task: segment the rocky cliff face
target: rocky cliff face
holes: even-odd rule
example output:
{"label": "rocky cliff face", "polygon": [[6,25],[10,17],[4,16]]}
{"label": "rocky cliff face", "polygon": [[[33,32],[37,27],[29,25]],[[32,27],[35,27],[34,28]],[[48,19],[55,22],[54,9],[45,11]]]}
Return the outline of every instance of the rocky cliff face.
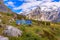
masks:
{"label": "rocky cliff face", "polygon": [[4,4],[3,0],[0,0],[0,12],[7,12],[12,13],[12,11],[4,5]]}
{"label": "rocky cliff face", "polygon": [[29,17],[27,18],[32,19],[42,21],[51,21],[56,22],[60,22],[60,10],[59,12],[60,8],[52,9],[55,7],[51,8],[51,9],[46,7],[43,11],[40,6],[40,8],[37,7],[34,11],[33,9],[29,14],[28,13],[26,17]]}

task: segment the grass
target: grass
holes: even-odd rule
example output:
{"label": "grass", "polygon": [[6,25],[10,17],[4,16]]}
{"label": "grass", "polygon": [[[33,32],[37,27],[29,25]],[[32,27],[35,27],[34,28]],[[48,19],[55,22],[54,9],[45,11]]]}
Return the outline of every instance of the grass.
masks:
{"label": "grass", "polygon": [[[32,26],[24,25],[18,25],[20,26],[16,25],[15,21],[10,23],[7,21],[12,18],[12,16],[8,14],[9,15],[3,14],[5,13],[0,13],[1,14],[4,16],[0,19],[4,20],[1,22],[5,24],[11,25],[21,30],[22,30],[23,33],[22,36],[17,37],[19,38],[15,37],[9,37],[10,40],[60,40],[60,23],[56,23],[48,22],[38,21],[32,20]],[[0,28],[0,36],[2,34],[3,28]],[[9,19],[8,20],[8,18],[9,18]],[[45,23],[46,23],[46,24],[45,25]]]}

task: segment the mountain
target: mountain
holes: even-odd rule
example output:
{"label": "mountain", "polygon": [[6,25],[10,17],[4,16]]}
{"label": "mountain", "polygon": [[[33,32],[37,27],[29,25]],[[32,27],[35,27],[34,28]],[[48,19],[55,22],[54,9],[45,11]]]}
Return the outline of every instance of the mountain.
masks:
{"label": "mountain", "polygon": [[[48,6],[45,4],[40,5],[42,4],[38,5],[35,6],[37,7],[30,10],[32,11],[26,12],[26,11],[20,14],[22,15],[26,15],[26,17],[28,17],[30,19],[42,21],[51,21],[56,22],[60,22],[60,7],[57,7],[57,6],[53,4],[54,5],[50,4]],[[10,9],[5,6],[3,0],[0,0],[0,12],[6,12],[13,13]]]}
{"label": "mountain", "polygon": [[10,9],[5,6],[3,0],[0,0],[0,12],[6,12],[13,13]]}
{"label": "mountain", "polygon": [[[6,39],[7,36],[9,40],[60,40],[60,23],[56,23],[48,22],[43,22],[32,20],[31,19],[32,23],[32,25],[24,24],[26,25],[22,24],[24,25],[17,25],[16,22],[16,17],[14,21],[13,19],[15,18],[11,17],[14,15],[9,14],[9,15],[4,13],[0,13],[0,15],[3,15],[1,16],[0,17],[0,39],[2,40],[3,39],[7,40]],[[4,35],[6,34],[4,33],[6,30],[9,31],[9,33],[7,33],[7,34],[11,33],[10,34],[12,33],[10,29],[10,31],[7,29],[6,29],[6,25],[8,29],[9,27],[9,30],[12,26],[14,30],[14,27],[17,28],[22,31],[22,36],[14,37],[8,35]],[[13,31],[14,32],[17,30]],[[29,22],[28,21],[28,23],[29,23]],[[2,37],[1,38],[1,36],[2,36]],[[6,38],[3,38],[4,37]],[[31,23],[31,22],[30,22],[30,23]],[[4,30],[5,30],[5,31],[4,31]]]}
{"label": "mountain", "polygon": [[25,16],[30,19],[41,21],[49,21],[56,22],[60,22],[60,7],[55,6],[57,5],[52,5],[49,7],[48,7],[44,5],[42,7],[41,5],[39,6],[34,10],[31,10],[30,13],[29,13]]}

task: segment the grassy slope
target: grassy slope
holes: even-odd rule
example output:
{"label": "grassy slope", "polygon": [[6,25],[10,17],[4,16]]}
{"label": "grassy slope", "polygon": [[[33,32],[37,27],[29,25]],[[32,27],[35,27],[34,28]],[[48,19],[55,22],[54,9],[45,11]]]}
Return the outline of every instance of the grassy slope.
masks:
{"label": "grassy slope", "polygon": [[[10,40],[60,40],[60,23],[57,24],[57,23],[50,23],[50,25],[47,24],[46,26],[44,23],[46,22],[38,22],[38,21],[33,21],[32,26],[28,26],[28,25],[20,25],[18,26],[18,25],[17,26],[15,22],[12,22],[12,23],[8,23],[8,20],[12,18],[12,16],[9,16],[7,14],[4,14],[4,13],[0,13],[1,14],[4,16],[1,18],[3,21],[4,24],[8,24],[16,27],[23,31],[23,35],[20,37],[17,38],[16,37],[9,37]],[[0,36],[2,34],[3,28],[0,28]],[[10,18],[8,19],[8,18]]]}

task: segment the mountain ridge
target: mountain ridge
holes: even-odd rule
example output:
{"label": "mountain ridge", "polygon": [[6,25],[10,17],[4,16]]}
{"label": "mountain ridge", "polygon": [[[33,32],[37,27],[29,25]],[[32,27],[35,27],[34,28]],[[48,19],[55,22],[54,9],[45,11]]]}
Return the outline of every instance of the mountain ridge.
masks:
{"label": "mountain ridge", "polygon": [[0,0],[0,12],[11,13],[13,13],[9,8],[8,9],[6,5],[5,7],[3,0]]}
{"label": "mountain ridge", "polygon": [[[56,22],[60,22],[60,14],[59,16],[60,12],[59,9],[60,11],[60,7],[56,7],[56,5],[53,5],[53,7],[51,9],[46,7],[46,6],[41,7],[42,6],[38,6],[36,9],[29,11],[31,12],[26,15],[29,19],[30,19],[42,21],[49,21]],[[44,7],[43,11],[42,9]],[[55,8],[54,9],[54,7],[55,7]]]}

